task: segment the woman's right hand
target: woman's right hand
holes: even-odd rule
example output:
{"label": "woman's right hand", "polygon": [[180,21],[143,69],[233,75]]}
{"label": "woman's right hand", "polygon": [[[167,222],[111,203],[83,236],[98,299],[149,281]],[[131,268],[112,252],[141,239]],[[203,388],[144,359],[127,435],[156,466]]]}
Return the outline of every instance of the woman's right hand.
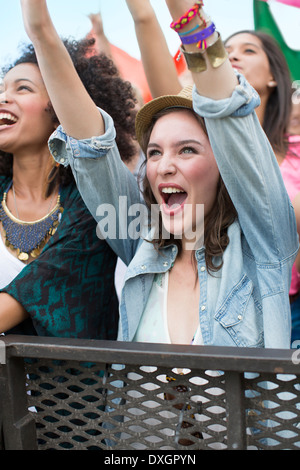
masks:
{"label": "woman's right hand", "polygon": [[74,65],[62,41],[57,32],[49,14],[46,0],[21,0],[21,4],[24,24],[26,31],[33,44],[38,60],[39,68],[51,102],[60,123],[63,127],[67,134],[77,139],[87,139],[104,133],[104,123],[101,115],[82,83],[74,67]]}
{"label": "woman's right hand", "polygon": [[91,21],[93,30],[96,35],[100,35],[104,34],[104,29],[103,24],[102,17],[100,13],[91,13],[93,14],[89,14],[88,17],[90,20]]}

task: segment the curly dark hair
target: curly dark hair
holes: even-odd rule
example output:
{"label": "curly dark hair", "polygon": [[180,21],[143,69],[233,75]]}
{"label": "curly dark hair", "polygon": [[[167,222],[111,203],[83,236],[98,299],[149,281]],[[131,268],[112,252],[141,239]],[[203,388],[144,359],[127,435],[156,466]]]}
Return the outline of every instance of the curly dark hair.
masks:
{"label": "curly dark hair", "polygon": [[[135,136],[135,128],[134,126],[136,113],[135,108],[136,101],[134,91],[130,82],[126,81],[121,78],[115,65],[108,57],[103,54],[97,54],[94,48],[95,39],[85,39],[78,41],[71,39],[64,39],[63,42],[74,64],[76,70],[83,84],[96,105],[110,114],[113,119],[116,130],[116,140],[122,160],[126,163],[130,162],[136,151]],[[27,63],[38,64],[33,44],[25,45],[21,56],[14,63],[2,68],[2,75],[4,75],[10,70],[17,65]],[[72,179],[71,169],[59,166],[55,174],[52,174],[50,178],[52,187],[56,184],[64,185],[69,184]],[[0,174],[8,176],[12,176],[13,156],[0,150]],[[47,111],[51,113],[53,117],[53,122],[59,124],[58,119],[50,102]],[[49,191],[51,194],[52,188]]]}

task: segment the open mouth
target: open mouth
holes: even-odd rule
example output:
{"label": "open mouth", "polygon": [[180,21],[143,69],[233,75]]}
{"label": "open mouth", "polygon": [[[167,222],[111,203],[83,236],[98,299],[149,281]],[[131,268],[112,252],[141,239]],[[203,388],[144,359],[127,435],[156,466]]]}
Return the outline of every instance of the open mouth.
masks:
{"label": "open mouth", "polygon": [[10,113],[4,112],[0,112],[0,126],[10,126],[14,125],[17,121],[17,120],[16,116],[15,116]]}
{"label": "open mouth", "polygon": [[188,195],[183,189],[178,188],[171,186],[169,187],[165,187],[161,188],[161,193],[164,203],[167,207],[169,209],[173,209],[173,210],[183,205]]}

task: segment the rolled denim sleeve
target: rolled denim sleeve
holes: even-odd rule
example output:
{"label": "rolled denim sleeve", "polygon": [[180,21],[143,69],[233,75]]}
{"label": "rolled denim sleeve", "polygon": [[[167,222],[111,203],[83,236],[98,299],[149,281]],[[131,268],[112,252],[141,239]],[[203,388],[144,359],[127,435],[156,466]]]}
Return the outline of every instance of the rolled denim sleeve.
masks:
{"label": "rolled denim sleeve", "polygon": [[51,136],[49,140],[49,148],[52,155],[56,162],[66,167],[72,163],[72,159],[81,158],[98,158],[107,154],[108,150],[113,149],[115,145],[115,141],[116,133],[112,119],[109,114],[102,110],[100,111],[104,120],[105,130],[105,134],[101,136],[96,136],[89,139],[84,139],[79,141],[67,135],[61,125],[59,126]]}
{"label": "rolled denim sleeve", "polygon": [[234,117],[242,117],[251,114],[256,107],[260,105],[260,98],[258,94],[246,80],[243,75],[236,73],[239,83],[235,88],[231,97],[221,100],[214,100],[202,96],[197,93],[196,86],[193,90],[193,98],[195,111],[202,116],[206,118],[211,118],[218,119],[231,116]]}
{"label": "rolled denim sleeve", "polygon": [[209,138],[221,175],[232,201],[237,211],[240,225],[251,250],[248,256],[254,256],[258,263],[267,264],[274,264],[294,257],[298,247],[297,232],[294,212],[286,190],[276,158],[269,142],[259,122],[254,109],[259,103],[259,98],[255,90],[250,86],[242,75],[238,74],[239,83],[230,97],[226,99],[217,101],[200,96],[194,88],[193,92],[194,108],[197,113],[204,117]]}
{"label": "rolled denim sleeve", "polygon": [[116,133],[112,119],[104,110],[99,110],[104,120],[105,131],[103,135],[81,140],[77,140],[67,135],[61,126],[53,133],[49,140],[49,148],[52,155],[57,162],[65,167],[70,166],[77,186],[82,198],[90,212],[98,223],[103,219],[103,214],[107,209],[113,218],[112,223],[116,225],[114,232],[116,236],[110,237],[108,232],[102,235],[121,259],[128,264],[133,256],[139,241],[127,238],[126,213],[132,205],[141,203],[141,197],[138,185],[134,177],[122,161],[115,141]]}

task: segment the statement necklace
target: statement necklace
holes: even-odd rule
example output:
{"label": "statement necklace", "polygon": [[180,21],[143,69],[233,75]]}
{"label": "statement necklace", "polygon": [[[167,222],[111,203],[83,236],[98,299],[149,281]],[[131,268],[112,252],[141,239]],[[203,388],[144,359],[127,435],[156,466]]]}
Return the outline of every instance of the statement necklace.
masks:
{"label": "statement necklace", "polygon": [[51,200],[48,212],[49,213],[42,218],[33,222],[27,222],[20,220],[17,208],[14,188],[12,187],[17,218],[9,211],[6,202],[7,194],[12,185],[12,182],[3,195],[3,199],[0,208],[0,220],[3,226],[6,246],[17,252],[18,259],[22,261],[27,261],[31,257],[36,258],[40,253],[47,242],[49,236],[52,236],[55,232],[59,223],[59,218],[63,211],[60,202],[60,194],[58,194],[57,201],[55,207],[50,211],[54,196]]}

